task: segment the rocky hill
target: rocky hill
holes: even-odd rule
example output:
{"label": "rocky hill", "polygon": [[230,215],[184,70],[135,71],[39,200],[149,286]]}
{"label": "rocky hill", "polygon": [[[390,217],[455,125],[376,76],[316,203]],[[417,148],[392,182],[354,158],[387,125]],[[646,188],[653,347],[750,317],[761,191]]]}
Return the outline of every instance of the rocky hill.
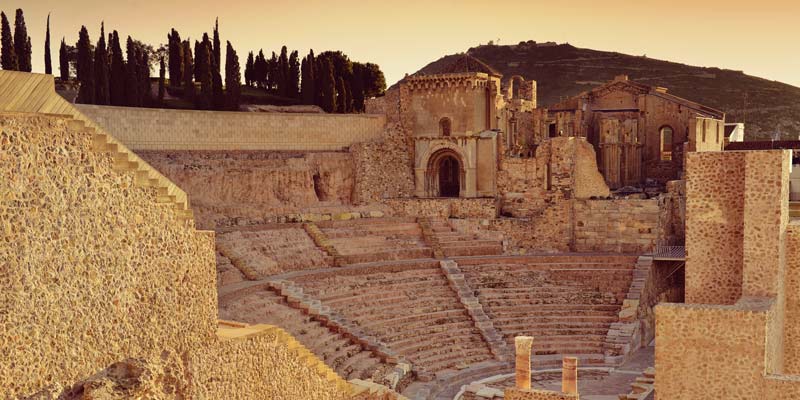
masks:
{"label": "rocky hill", "polygon": [[[469,49],[468,53],[501,72],[505,76],[518,75],[538,81],[538,99],[541,107],[553,104],[564,98],[583,92],[612,79],[617,75],[625,74],[635,81],[650,85],[666,87],[673,94],[726,112],[728,122],[745,122],[748,140],[769,139],[774,132],[780,132],[783,138],[796,140],[800,134],[800,88],[778,82],[747,75],[740,71],[699,67],[619,53],[577,48],[568,44],[540,44],[530,41],[510,46],[486,45]],[[446,56],[429,64],[419,71],[423,73],[437,73],[459,55],[455,54]]]}

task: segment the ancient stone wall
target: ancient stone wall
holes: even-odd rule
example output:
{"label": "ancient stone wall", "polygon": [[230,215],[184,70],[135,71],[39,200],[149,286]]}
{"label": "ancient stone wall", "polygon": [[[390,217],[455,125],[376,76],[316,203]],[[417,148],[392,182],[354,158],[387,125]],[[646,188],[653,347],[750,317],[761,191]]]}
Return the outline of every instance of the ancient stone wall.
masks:
{"label": "ancient stone wall", "polygon": [[667,192],[658,197],[659,209],[660,214],[659,217],[657,245],[672,246],[683,246],[685,241],[686,203],[686,190],[685,181],[669,181],[666,186]]}
{"label": "ancient stone wall", "polygon": [[405,198],[412,197],[415,190],[412,166],[412,157],[409,151],[408,138],[398,124],[388,124],[385,136],[376,140],[353,145],[350,150],[353,158],[356,174],[353,193],[354,202],[358,204],[364,204],[390,198]]}
{"label": "ancient stone wall", "polygon": [[725,399],[792,398],[800,396],[800,377],[796,373],[797,346],[790,342],[798,330],[796,288],[798,231],[788,223],[788,181],[791,152],[785,151],[691,153],[687,157],[686,304],[661,304],[656,307],[656,368],[658,372],[655,392],[666,398],[694,398],[707,395]]}
{"label": "ancient stone wall", "polygon": [[134,172],[117,172],[111,154],[93,152],[91,132],[70,129],[67,120],[53,117],[3,114],[0,118],[0,211],[3,238],[0,242],[0,257],[4,264],[0,282],[0,346],[4,355],[0,363],[0,397],[7,398],[29,393],[46,384],[57,382],[66,383],[92,374],[120,358],[157,355],[166,347],[184,351],[211,339],[216,319],[215,265],[212,234],[197,231],[177,214],[169,203],[159,204],[156,189],[137,186]]}
{"label": "ancient stone wall", "polygon": [[94,120],[132,150],[257,150],[290,151],[336,151],[343,150],[355,143],[364,142],[380,137],[384,130],[386,119],[383,115],[349,114],[254,113],[174,110],[116,107],[88,105],[76,105],[79,110]]}
{"label": "ancient stone wall", "polygon": [[139,155],[190,194],[200,227],[212,228],[233,217],[259,218],[267,214],[284,215],[301,211],[313,207],[351,204],[356,177],[353,160],[350,154],[338,152],[304,152],[234,151],[138,151]]}
{"label": "ancient stone wall", "polygon": [[382,201],[395,211],[395,215],[399,216],[420,217],[437,217],[467,219],[469,218],[486,219],[493,219],[497,216],[496,201],[494,198],[479,198],[475,199],[455,198],[433,198],[429,199],[389,199]]}
{"label": "ancient stone wall", "polygon": [[574,202],[575,217],[574,250],[581,252],[601,252],[646,253],[652,251],[656,243],[659,223],[659,207],[657,199],[647,200],[623,199],[625,200],[578,200]]}
{"label": "ancient stone wall", "polygon": [[504,390],[504,400],[575,400],[579,399],[579,395],[572,395],[558,392],[543,390],[521,390],[519,389],[512,388]]}
{"label": "ancient stone wall", "polygon": [[796,321],[785,325],[784,342],[785,361],[784,370],[787,374],[800,375],[800,225],[792,224],[788,228],[787,234],[786,255],[786,273],[784,287],[786,295],[785,310],[786,314],[785,317],[787,321]]}

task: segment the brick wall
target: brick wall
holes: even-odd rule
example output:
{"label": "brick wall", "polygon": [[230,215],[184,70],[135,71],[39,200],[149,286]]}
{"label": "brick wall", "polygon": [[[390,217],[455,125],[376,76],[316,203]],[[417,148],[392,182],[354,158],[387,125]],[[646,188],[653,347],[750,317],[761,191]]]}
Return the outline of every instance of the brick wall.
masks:
{"label": "brick wall", "polygon": [[76,105],[77,108],[133,150],[266,150],[329,151],[342,150],[353,144],[377,138],[382,135],[386,119],[384,115],[348,114],[252,113],[151,109],[85,105]]}

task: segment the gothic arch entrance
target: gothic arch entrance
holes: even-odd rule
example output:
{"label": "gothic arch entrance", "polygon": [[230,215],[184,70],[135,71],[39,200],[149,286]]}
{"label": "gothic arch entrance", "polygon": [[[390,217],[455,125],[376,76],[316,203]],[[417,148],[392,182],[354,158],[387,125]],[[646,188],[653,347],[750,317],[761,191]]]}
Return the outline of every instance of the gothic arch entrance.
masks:
{"label": "gothic arch entrance", "polygon": [[463,165],[457,153],[450,149],[444,149],[435,153],[430,157],[427,168],[426,178],[427,190],[429,196],[436,197],[460,197],[462,192],[462,187],[464,180],[464,170]]}

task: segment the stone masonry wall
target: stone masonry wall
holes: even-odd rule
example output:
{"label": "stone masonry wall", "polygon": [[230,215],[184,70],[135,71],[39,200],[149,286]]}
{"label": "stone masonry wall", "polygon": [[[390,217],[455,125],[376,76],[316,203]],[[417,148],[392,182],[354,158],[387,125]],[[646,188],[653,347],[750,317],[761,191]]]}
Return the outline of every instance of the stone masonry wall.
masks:
{"label": "stone masonry wall", "polygon": [[389,199],[382,202],[392,208],[397,216],[424,217],[437,217],[467,219],[469,218],[486,219],[494,219],[496,216],[496,202],[494,198],[476,198],[472,199],[454,198],[450,199],[444,198],[433,198],[429,199]]}
{"label": "stone masonry wall", "polygon": [[383,133],[386,119],[383,115],[351,114],[346,115],[336,114],[261,113],[200,111],[135,108],[86,105],[75,105],[79,110],[94,120],[132,150],[269,150],[292,151],[336,151],[343,150],[355,143],[368,141],[380,137]]}
{"label": "stone masonry wall", "polygon": [[659,207],[657,199],[647,200],[623,199],[625,200],[576,200],[574,204],[575,210],[574,250],[581,252],[601,252],[646,253],[652,251],[656,243],[659,223]]}
{"label": "stone masonry wall", "polygon": [[372,141],[356,144],[351,147],[351,153],[355,164],[356,176],[353,193],[353,201],[358,204],[364,204],[390,198],[408,198],[413,196],[415,190],[411,156],[406,137],[399,125],[389,124],[383,137]]}
{"label": "stone masonry wall", "polygon": [[220,222],[233,217],[260,218],[268,214],[283,215],[314,207],[351,204],[354,185],[356,180],[353,159],[350,154],[341,152],[282,152],[260,151],[138,151],[140,156],[188,193],[200,226],[212,228]]}
{"label": "stone masonry wall", "polygon": [[165,347],[182,352],[211,339],[216,323],[215,265],[213,235],[196,231],[176,214],[169,202],[159,206],[155,189],[136,186],[134,173],[115,172],[111,155],[92,152],[92,134],[70,129],[66,120],[52,117],[4,114],[0,118],[0,232],[0,258],[4,263],[0,277],[0,372],[0,397],[7,398],[28,394],[46,384],[57,382],[65,383],[91,374],[121,358],[158,355]]}

